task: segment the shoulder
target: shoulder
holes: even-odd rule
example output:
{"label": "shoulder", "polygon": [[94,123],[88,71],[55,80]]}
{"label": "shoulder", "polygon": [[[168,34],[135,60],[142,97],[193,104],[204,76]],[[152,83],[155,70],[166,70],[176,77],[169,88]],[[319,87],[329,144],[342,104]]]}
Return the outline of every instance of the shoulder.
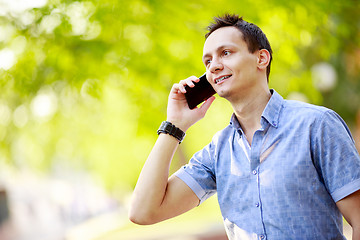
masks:
{"label": "shoulder", "polygon": [[353,142],[353,138],[351,133],[345,121],[341,117],[340,115],[333,110],[325,107],[302,102],[289,100],[285,100],[283,108],[285,118],[287,118],[289,122],[296,122],[300,126],[306,126],[310,127],[310,131],[321,139],[328,137],[344,137],[351,142]]}
{"label": "shoulder", "polygon": [[226,127],[221,130],[217,131],[213,136],[209,144],[204,147],[200,152],[204,152],[202,151],[208,152],[212,157],[216,156],[218,152],[224,149],[229,142],[229,139],[233,138],[234,135],[236,131],[236,129],[229,124]]}
{"label": "shoulder", "polygon": [[300,124],[304,124],[308,125],[317,126],[324,124],[328,125],[329,124],[333,124],[346,125],[343,119],[333,110],[326,107],[292,100],[284,100],[283,104],[282,115],[283,120],[288,122],[297,123],[296,125]]}
{"label": "shoulder", "polygon": [[310,128],[310,131],[314,133],[327,132],[332,132],[332,134],[339,132],[347,133],[347,135],[352,136],[347,125],[343,119],[333,110],[325,107],[302,102],[298,101],[290,100],[284,100],[283,102],[281,118],[284,125],[288,125],[293,127],[297,126],[302,129],[306,128]]}
{"label": "shoulder", "polygon": [[323,106],[320,106],[293,100],[284,100],[283,108],[285,114],[290,114],[298,119],[302,118],[307,119],[311,121],[316,120],[320,123],[339,123],[343,125],[347,125],[344,121],[340,116],[340,115],[333,110]]}
{"label": "shoulder", "polygon": [[270,122],[275,122],[279,121],[280,125],[305,127],[304,126],[310,123],[316,122],[324,116],[328,111],[333,111],[325,107],[316,105],[294,100],[287,100],[273,90],[273,94],[267,106],[264,111],[263,116]]}
{"label": "shoulder", "polygon": [[226,141],[229,137],[233,135],[236,130],[232,125],[231,122],[230,124],[226,126],[226,127],[219,131],[215,133],[212,139],[212,143],[215,145],[221,144],[222,142]]}
{"label": "shoulder", "polygon": [[302,115],[308,117],[315,117],[317,118],[322,117],[328,112],[332,112],[332,110],[328,108],[321,106],[316,105],[298,101],[292,100],[284,100],[283,105],[283,109],[285,113],[288,113],[294,115]]}

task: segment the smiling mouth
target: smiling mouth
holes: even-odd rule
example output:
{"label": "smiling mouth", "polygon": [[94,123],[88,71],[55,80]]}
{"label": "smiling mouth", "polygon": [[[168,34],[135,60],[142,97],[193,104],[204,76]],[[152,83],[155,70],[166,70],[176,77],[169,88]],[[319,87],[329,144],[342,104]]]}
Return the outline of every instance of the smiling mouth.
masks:
{"label": "smiling mouth", "polygon": [[224,76],[217,79],[215,79],[215,84],[217,84],[230,77],[232,76],[230,75],[226,76]]}

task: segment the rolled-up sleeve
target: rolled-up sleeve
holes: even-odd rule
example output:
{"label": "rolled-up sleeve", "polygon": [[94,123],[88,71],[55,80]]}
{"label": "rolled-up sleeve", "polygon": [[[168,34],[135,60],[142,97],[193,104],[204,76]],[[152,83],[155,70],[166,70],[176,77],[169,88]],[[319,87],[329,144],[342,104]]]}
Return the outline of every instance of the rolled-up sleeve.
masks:
{"label": "rolled-up sleeve", "polygon": [[331,110],[327,112],[326,111],[316,127],[316,134],[314,148],[314,157],[315,163],[323,179],[325,185],[335,202],[336,202],[356,191],[360,189],[360,158],[355,146],[354,141],[351,135],[350,131],[345,123],[338,114]]}
{"label": "rolled-up sleeve", "polygon": [[194,155],[189,162],[189,163],[179,169],[175,174],[175,175],[187,184],[197,196],[200,200],[200,204],[211,196],[216,193],[216,180],[214,172],[214,161],[212,151],[212,143],[211,143]]}

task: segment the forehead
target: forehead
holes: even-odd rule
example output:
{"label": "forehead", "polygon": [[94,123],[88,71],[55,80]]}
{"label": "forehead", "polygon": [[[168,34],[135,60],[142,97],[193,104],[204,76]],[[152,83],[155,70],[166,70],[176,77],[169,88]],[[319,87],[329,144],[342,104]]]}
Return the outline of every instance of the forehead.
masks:
{"label": "forehead", "polygon": [[203,52],[204,56],[210,54],[214,51],[215,51],[222,46],[228,46],[226,45],[240,47],[246,47],[246,43],[243,39],[243,34],[235,27],[230,26],[228,27],[223,27],[216,30],[212,33],[210,35],[206,40],[204,44]]}

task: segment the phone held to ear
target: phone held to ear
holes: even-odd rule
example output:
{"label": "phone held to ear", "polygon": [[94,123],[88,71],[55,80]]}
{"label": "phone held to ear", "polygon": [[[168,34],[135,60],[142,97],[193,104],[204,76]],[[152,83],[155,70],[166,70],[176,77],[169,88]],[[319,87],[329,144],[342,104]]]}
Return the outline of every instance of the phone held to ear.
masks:
{"label": "phone held to ear", "polygon": [[198,83],[194,82],[195,86],[193,87],[185,86],[186,91],[185,96],[186,99],[188,103],[188,105],[190,109],[194,109],[198,105],[216,93],[216,92],[206,78],[206,74],[205,74],[198,78],[201,80]]}

